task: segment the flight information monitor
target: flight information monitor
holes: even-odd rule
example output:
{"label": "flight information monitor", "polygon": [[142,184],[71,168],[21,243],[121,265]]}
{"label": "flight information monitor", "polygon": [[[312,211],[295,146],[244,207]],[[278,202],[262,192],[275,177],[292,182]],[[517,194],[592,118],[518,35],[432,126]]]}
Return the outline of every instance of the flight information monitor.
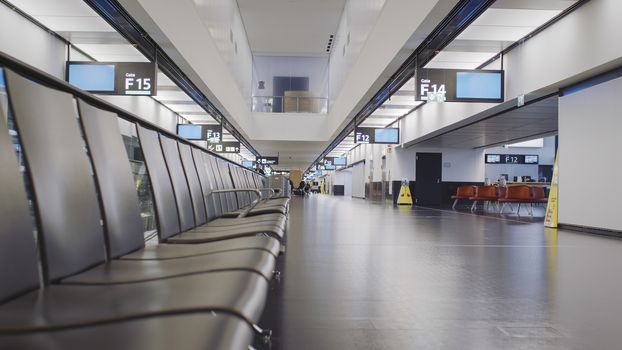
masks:
{"label": "flight information monitor", "polygon": [[399,129],[395,128],[384,128],[382,129],[375,129],[375,134],[374,143],[391,144],[399,144]]}
{"label": "flight information monitor", "polygon": [[177,135],[184,138],[188,140],[204,140],[204,130],[202,125],[190,124],[177,124]]}
{"label": "flight information monitor", "polygon": [[479,71],[456,72],[456,99],[479,100],[498,100],[502,98],[502,73],[494,71],[491,72]]}
{"label": "flight information monitor", "polygon": [[115,66],[112,64],[74,64],[68,64],[68,82],[82,90],[98,93],[111,93],[115,91]]}
{"label": "flight information monitor", "polygon": [[382,128],[360,127],[355,127],[355,133],[354,137],[355,139],[355,143],[382,144],[399,144],[399,128]]}
{"label": "flight information monitor", "polygon": [[336,157],[335,159],[334,157],[334,162],[333,164],[337,166],[346,166],[347,164],[347,158],[343,157]]}

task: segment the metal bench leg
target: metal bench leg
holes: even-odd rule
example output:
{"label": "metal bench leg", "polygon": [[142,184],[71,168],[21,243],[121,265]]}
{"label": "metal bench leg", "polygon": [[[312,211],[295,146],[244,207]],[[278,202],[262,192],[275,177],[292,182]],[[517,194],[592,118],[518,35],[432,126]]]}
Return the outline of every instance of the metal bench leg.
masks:
{"label": "metal bench leg", "polygon": [[253,328],[254,330],[257,335],[261,337],[263,342],[265,343],[269,343],[271,339],[272,335],[272,330],[268,329],[263,329],[257,325],[255,324],[254,323]]}
{"label": "metal bench leg", "polygon": [[474,211],[476,209],[477,201],[474,201],[471,207],[471,211]]}
{"label": "metal bench leg", "polygon": [[521,203],[519,202],[518,204],[517,215],[520,216]]}
{"label": "metal bench leg", "polygon": [[455,209],[457,204],[459,200],[457,199],[456,199],[453,204],[452,207],[452,209]]}
{"label": "metal bench leg", "polygon": [[500,204],[502,205],[501,206],[499,210],[499,214],[502,214],[506,204],[505,202]]}

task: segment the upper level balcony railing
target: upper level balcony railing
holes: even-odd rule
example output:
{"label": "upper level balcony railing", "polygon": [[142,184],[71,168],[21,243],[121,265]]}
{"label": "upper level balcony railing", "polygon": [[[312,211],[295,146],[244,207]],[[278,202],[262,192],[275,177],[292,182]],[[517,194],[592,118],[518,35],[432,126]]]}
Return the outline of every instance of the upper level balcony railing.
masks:
{"label": "upper level balcony railing", "polygon": [[279,113],[303,113],[326,114],[328,109],[328,99],[324,97],[292,96],[252,96],[252,112]]}

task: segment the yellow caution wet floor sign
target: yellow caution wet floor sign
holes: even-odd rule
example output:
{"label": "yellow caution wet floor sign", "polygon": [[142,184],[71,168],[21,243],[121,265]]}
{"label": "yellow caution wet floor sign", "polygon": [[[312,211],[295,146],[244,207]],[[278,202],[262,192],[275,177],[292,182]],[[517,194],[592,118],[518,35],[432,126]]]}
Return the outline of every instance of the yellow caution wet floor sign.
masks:
{"label": "yellow caution wet floor sign", "polygon": [[544,223],[544,227],[557,228],[558,224],[558,158],[556,154],[553,172],[553,176],[551,180],[551,184],[547,206],[546,210],[546,214]]}
{"label": "yellow caution wet floor sign", "polygon": [[411,205],[413,204],[412,197],[410,191],[409,186],[407,181],[402,181],[402,184],[400,190],[399,196],[397,202],[398,205]]}

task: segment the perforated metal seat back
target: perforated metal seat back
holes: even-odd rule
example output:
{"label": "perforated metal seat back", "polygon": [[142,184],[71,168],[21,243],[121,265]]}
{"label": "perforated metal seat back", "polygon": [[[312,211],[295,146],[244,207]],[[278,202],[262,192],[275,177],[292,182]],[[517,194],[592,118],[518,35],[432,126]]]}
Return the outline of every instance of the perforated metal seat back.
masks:
{"label": "perforated metal seat back", "polygon": [[[233,185],[231,175],[229,171],[229,167],[227,163],[221,159],[217,159],[217,167],[223,182],[224,187],[227,189],[232,189],[236,187]],[[228,194],[228,199],[230,210],[236,210],[240,208],[235,193]]]}
{"label": "perforated metal seat back", "polygon": [[187,180],[190,191],[196,224],[197,225],[201,225],[207,222],[205,203],[203,197],[202,191],[197,172],[197,169],[192,154],[190,146],[179,142],[179,149],[183,167]]}
{"label": "perforated metal seat back", "polygon": [[79,111],[97,180],[100,190],[104,213],[106,234],[110,257],[118,257],[144,247],[144,238],[142,221],[140,215],[138,196],[134,183],[129,161],[124,146],[118,123],[118,118],[117,114],[99,109],[79,99]]}
{"label": "perforated metal seat back", "polygon": [[94,181],[78,122],[76,102],[72,95],[45,87],[24,78],[12,72],[6,71],[9,97],[25,156],[36,199],[36,205],[40,226],[39,242],[44,250],[44,265],[51,280],[56,280],[79,272],[104,261],[105,254],[104,235],[101,223],[101,214]]}
{"label": "perforated metal seat back", "polygon": [[[221,190],[226,188],[222,180],[218,167],[218,163],[216,158],[212,155],[206,154],[207,158],[206,158],[209,165],[208,168],[212,173],[213,178],[214,178],[217,189]],[[218,202],[219,202],[222,214],[233,210],[230,204],[229,195],[220,193],[217,197],[216,195],[215,198],[219,198]]]}
{"label": "perforated metal seat back", "polygon": [[18,161],[8,131],[6,121],[2,112],[2,106],[0,106],[0,224],[0,267],[0,302],[26,291],[37,288],[39,280],[38,267],[38,260],[33,221],[30,215],[22,176],[18,169]]}
{"label": "perforated metal seat back", "polygon": [[189,190],[188,186],[181,162],[177,141],[165,136],[160,135],[160,140],[164,156],[173,187],[173,191],[175,196],[179,214],[181,232],[183,232],[195,227],[194,214]]}
{"label": "perforated metal seat back", "polygon": [[215,185],[213,183],[213,175],[209,175],[207,166],[206,153],[196,147],[192,147],[192,153],[201,185],[207,214],[207,220],[209,221],[221,215],[220,204],[216,205],[218,199],[217,194],[211,194],[212,191],[216,189]]}
{"label": "perforated metal seat back", "polygon": [[164,240],[180,232],[179,217],[177,211],[177,206],[171,182],[161,148],[157,132],[145,128],[141,126],[137,126],[138,134],[146,166],[148,170],[154,199],[160,240]]}

